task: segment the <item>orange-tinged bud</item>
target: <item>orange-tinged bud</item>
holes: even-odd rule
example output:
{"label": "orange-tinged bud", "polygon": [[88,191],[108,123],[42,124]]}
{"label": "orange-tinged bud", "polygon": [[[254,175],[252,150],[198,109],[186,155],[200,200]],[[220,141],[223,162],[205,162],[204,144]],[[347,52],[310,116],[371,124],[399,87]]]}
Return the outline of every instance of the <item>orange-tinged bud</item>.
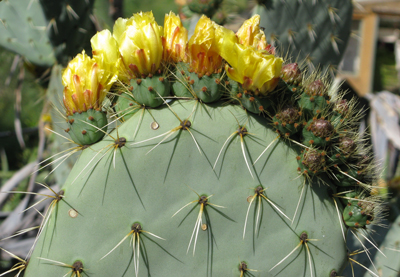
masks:
{"label": "orange-tinged bud", "polygon": [[222,58],[219,53],[219,46],[220,37],[217,36],[223,32],[219,30],[219,26],[214,23],[207,17],[204,14],[199,20],[197,24],[193,35],[189,41],[188,46],[188,52],[189,58],[190,68],[200,75],[211,74],[215,73],[221,68],[222,62]]}
{"label": "orange-tinged bud", "polygon": [[77,55],[74,59],[70,61],[67,67],[63,72],[62,76],[62,80],[64,87],[63,100],[67,115],[71,115],[76,112],[81,112],[86,111],[89,109],[99,109],[107,93],[116,79],[116,75],[100,67],[98,63],[93,59],[86,55],[84,51],[82,53]]}
{"label": "orange-tinged bud", "polygon": [[152,12],[139,13],[135,14],[129,19],[118,19],[114,26],[113,35],[119,46],[119,50],[122,60],[122,64],[123,70],[120,72],[119,77],[123,81],[127,81],[131,78],[138,78],[142,76],[148,76],[149,74],[153,74],[159,69],[163,52],[162,41],[163,28],[157,24],[152,13]]}
{"label": "orange-tinged bud", "polygon": [[181,61],[186,62],[186,46],[188,39],[188,31],[183,26],[179,17],[172,12],[165,15],[164,24],[164,35],[162,39],[163,45],[163,60],[176,63]]}

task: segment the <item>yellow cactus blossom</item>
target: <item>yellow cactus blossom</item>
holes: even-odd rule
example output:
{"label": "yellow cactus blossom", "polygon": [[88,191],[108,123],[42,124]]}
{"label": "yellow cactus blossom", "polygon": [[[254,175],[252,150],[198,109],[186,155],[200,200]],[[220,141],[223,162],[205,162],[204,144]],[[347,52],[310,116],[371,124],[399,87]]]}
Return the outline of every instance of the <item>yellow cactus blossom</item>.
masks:
{"label": "yellow cactus blossom", "polygon": [[265,51],[256,50],[254,47],[246,47],[243,45],[235,43],[233,47],[224,51],[222,55],[231,66],[227,65],[224,67],[229,78],[242,84],[243,89],[253,91],[256,95],[259,94],[265,95],[276,87],[280,77],[283,60],[282,59],[269,54]]}
{"label": "yellow cactus blossom", "polygon": [[164,35],[162,39],[163,45],[163,60],[177,63],[181,61],[186,62],[186,46],[188,39],[188,33],[187,29],[183,27],[182,23],[179,17],[172,12],[165,15],[164,24]]}
{"label": "yellow cactus blossom", "polygon": [[220,36],[223,32],[221,28],[204,15],[199,19],[199,20],[195,28],[194,34],[189,41],[188,46],[188,52],[190,67],[195,72],[200,75],[216,73],[221,68],[222,62],[222,58],[219,53],[219,46],[221,38]]}
{"label": "yellow cactus blossom", "polygon": [[153,74],[159,69],[161,62],[163,52],[162,41],[163,28],[157,24],[152,13],[153,12],[140,12],[127,19],[119,18],[115,23],[113,31],[113,35],[119,46],[119,51],[121,56],[123,69],[119,77],[122,81],[126,81],[132,78],[137,78],[151,74]]}
{"label": "yellow cactus blossom", "polygon": [[241,44],[245,46],[252,46],[259,50],[264,50],[268,46],[264,32],[260,29],[260,17],[259,15],[255,15],[249,19],[245,21],[236,34],[238,37],[240,45]]}
{"label": "yellow cactus blossom", "polygon": [[91,38],[91,42],[92,52],[93,58],[98,65],[105,71],[112,75],[115,80],[117,79],[119,70],[121,70],[120,65],[121,61],[117,43],[109,30],[104,30],[99,32]]}
{"label": "yellow cactus blossom", "polygon": [[76,112],[83,112],[89,109],[99,109],[107,93],[116,79],[116,76],[105,70],[93,59],[86,55],[85,50],[82,53],[77,55],[74,59],[70,61],[67,67],[63,72],[62,77],[62,82],[64,86],[63,100],[67,115],[71,115]]}

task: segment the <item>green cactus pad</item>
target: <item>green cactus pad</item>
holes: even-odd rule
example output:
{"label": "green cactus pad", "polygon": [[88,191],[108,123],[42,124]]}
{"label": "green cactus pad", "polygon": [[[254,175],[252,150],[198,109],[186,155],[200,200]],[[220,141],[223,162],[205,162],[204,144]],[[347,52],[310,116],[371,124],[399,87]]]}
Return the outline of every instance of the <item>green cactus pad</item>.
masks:
{"label": "green cactus pad", "polygon": [[373,215],[372,213],[374,204],[370,203],[362,202],[358,202],[354,203],[349,203],[345,208],[343,212],[343,219],[346,225],[350,227],[356,227],[360,228],[365,227],[365,226],[370,224],[373,219]]}
{"label": "green cactus pad", "polygon": [[220,7],[213,15],[211,19],[212,20],[218,24],[220,25],[224,25],[227,21],[228,17],[227,13],[222,9]]}
{"label": "green cactus pad", "polygon": [[317,115],[321,113],[327,106],[327,99],[323,96],[314,96],[303,93],[300,98],[298,102],[299,107],[301,108],[303,112],[311,117],[314,115]]}
{"label": "green cactus pad", "polygon": [[123,94],[119,95],[117,99],[114,107],[116,112],[118,116],[123,118],[124,121],[128,120],[131,116],[142,108],[142,106],[138,104],[132,96],[131,93],[121,93]]}
{"label": "green cactus pad", "polygon": [[188,0],[187,3],[190,10],[195,13],[204,14],[208,16],[212,16],[216,11],[217,10],[219,5],[222,1],[218,0]]}
{"label": "green cactus pad", "polygon": [[355,138],[354,138],[347,136],[341,136],[338,140],[333,146],[332,154],[330,156],[330,163],[333,164],[343,164],[347,162],[352,156],[356,151],[356,147],[357,147]]}
{"label": "green cactus pad", "polygon": [[81,145],[90,145],[97,142],[103,138],[107,129],[106,125],[108,122],[106,113],[94,109],[90,109],[85,112],[79,113],[75,113],[72,115],[68,116],[68,121],[69,129],[66,130],[74,142]]}
{"label": "green cactus pad", "polygon": [[230,92],[231,98],[236,102],[240,103],[241,106],[250,112],[255,114],[259,114],[263,112],[270,107],[271,103],[270,99],[260,97],[253,94],[252,92],[243,90],[241,85],[235,81],[229,79],[228,87]]}
{"label": "green cactus pad", "polygon": [[164,103],[163,97],[166,97],[170,95],[170,85],[169,81],[165,76],[156,74],[157,75],[150,76],[140,79],[131,79],[130,83],[132,87],[132,93],[134,98],[136,102],[147,107],[151,107],[154,108],[159,106]]}
{"label": "green cactus pad", "polygon": [[286,107],[276,114],[272,119],[274,126],[279,133],[284,136],[289,137],[297,133],[298,133],[302,126],[301,120],[300,117],[300,113],[295,107],[291,106],[286,106]]}
{"label": "green cactus pad", "polygon": [[95,0],[87,0],[83,1],[79,0],[59,0],[55,1],[51,0],[40,0],[42,8],[48,22],[52,22],[51,28],[47,29],[49,38],[54,49],[54,52],[58,62],[65,65],[71,58],[85,49],[86,53],[91,53],[90,43],[90,39],[96,32],[96,28],[92,18],[93,18],[92,13]]}
{"label": "green cactus pad", "polygon": [[340,199],[343,205],[346,206],[349,204],[351,205],[353,204],[357,204],[358,202],[359,195],[362,193],[359,188],[355,187],[338,187],[338,190],[340,197],[341,195]]}
{"label": "green cactus pad", "polygon": [[46,32],[47,22],[41,6],[38,1],[20,0],[9,0],[5,1],[0,1],[0,45],[11,51],[15,52],[24,56],[30,63],[45,67],[51,66],[55,61],[55,55]]}
{"label": "green cactus pad", "polygon": [[[335,174],[336,177],[334,181],[337,186],[344,187],[357,186],[362,179],[363,179],[363,175],[362,172],[361,172],[356,169],[349,167],[345,165],[340,165],[336,167],[339,169],[336,175],[336,172]],[[345,174],[340,173],[340,172],[344,172]]]}
{"label": "green cactus pad", "polygon": [[[176,101],[171,104],[172,111],[165,105],[157,109],[146,111],[142,117],[137,113],[109,135],[120,138],[116,142],[108,137],[84,150],[64,186],[65,195],[54,210],[35,248],[25,276],[36,276],[39,271],[48,276],[62,276],[72,269],[58,266],[39,257],[72,265],[75,261],[80,260],[89,276],[135,276],[135,264],[139,265],[138,276],[240,276],[238,261],[246,260],[247,267],[273,276],[279,272],[286,276],[310,276],[310,261],[314,276],[328,276],[333,267],[340,271],[346,263],[347,254],[333,200],[329,197],[328,186],[319,186],[298,175],[296,158],[298,149],[282,140],[276,142],[253,168],[251,165],[268,144],[277,137],[263,117],[248,114],[239,106],[204,105],[200,108],[196,101]],[[139,252],[133,253],[132,240],[138,245],[139,240],[132,228],[134,222],[141,224]],[[300,237],[305,231],[310,239],[319,239],[307,244],[311,255],[311,262],[307,250]],[[303,188],[302,206],[292,224],[286,216],[292,220]],[[288,258],[268,273],[266,273],[297,247],[299,243],[303,244]],[[260,185],[265,189],[262,197],[254,191]],[[201,209],[201,222],[197,221]],[[134,140],[135,128],[139,128]]]}
{"label": "green cactus pad", "polygon": [[351,32],[351,27],[353,8],[352,1],[348,0],[321,0],[315,1],[283,0],[270,0],[263,4],[257,4],[252,13],[261,15],[261,21],[260,25],[265,28],[265,34],[268,42],[281,45],[281,50],[291,58],[306,62],[311,72],[316,68],[320,67],[323,71],[330,70],[337,67],[344,53],[345,48]]}
{"label": "green cactus pad", "polygon": [[176,74],[180,77],[173,85],[173,89],[174,93],[177,97],[182,97],[193,98],[198,99],[205,103],[209,103],[214,102],[220,99],[224,92],[224,88],[221,83],[222,82],[220,73],[213,74],[209,76],[205,75],[200,77],[194,72],[190,72],[183,66],[178,67],[179,69]]}
{"label": "green cactus pad", "polygon": [[334,127],[329,120],[321,119],[313,119],[309,121],[304,127],[302,131],[303,139],[303,144],[307,146],[311,146],[311,145],[323,148],[332,143],[333,139],[333,135],[336,133]]}
{"label": "green cactus pad", "polygon": [[325,172],[327,168],[326,163],[326,155],[325,151],[323,151],[315,149],[305,149],[301,154],[301,155],[296,157],[299,166],[298,169],[299,172],[307,176],[314,177],[312,176],[318,175]]}

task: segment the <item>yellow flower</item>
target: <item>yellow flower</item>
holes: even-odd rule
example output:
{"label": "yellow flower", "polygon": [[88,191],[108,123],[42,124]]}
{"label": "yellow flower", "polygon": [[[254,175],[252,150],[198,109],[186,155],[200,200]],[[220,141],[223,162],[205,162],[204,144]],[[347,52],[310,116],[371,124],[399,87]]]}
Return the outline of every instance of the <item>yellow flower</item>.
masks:
{"label": "yellow flower", "polygon": [[118,73],[120,69],[120,65],[121,61],[117,43],[109,30],[104,30],[99,32],[91,38],[91,42],[93,58],[98,65],[106,72],[112,76],[112,81],[115,82],[118,76]]}
{"label": "yellow flower", "polygon": [[113,35],[119,46],[119,50],[122,60],[123,68],[123,72],[120,72],[120,77],[124,82],[132,78],[136,78],[153,74],[159,69],[163,52],[162,41],[161,37],[163,33],[163,28],[157,24],[151,11],[144,13],[140,12],[127,19],[119,18],[115,23],[113,31]]}
{"label": "yellow flower", "polygon": [[177,62],[182,61],[186,62],[186,46],[188,38],[188,32],[183,26],[179,17],[172,12],[165,15],[164,24],[164,34],[162,42],[163,42],[163,60],[169,61],[177,63]]}
{"label": "yellow flower", "polygon": [[199,20],[197,24],[193,35],[189,41],[188,46],[188,52],[189,58],[190,68],[200,75],[216,73],[221,68],[222,62],[222,58],[219,53],[219,44],[221,37],[218,36],[224,32],[218,26],[207,17],[204,14]]}
{"label": "yellow flower", "polygon": [[67,67],[62,74],[62,81],[65,88],[64,89],[63,101],[68,115],[71,115],[76,112],[83,112],[89,109],[99,109],[107,93],[116,79],[116,75],[111,74],[102,68],[95,61],[85,54],[85,50],[82,53],[77,55],[74,59],[70,61]]}
{"label": "yellow flower", "polygon": [[258,93],[265,95],[276,87],[279,80],[283,60],[267,53],[266,51],[259,51],[252,47],[246,47],[240,44],[234,44],[231,49],[227,49],[221,54],[231,66],[226,65],[225,68],[228,77],[242,84],[243,89],[253,91],[257,95]]}
{"label": "yellow flower", "polygon": [[237,35],[239,39],[239,43],[245,46],[252,46],[259,50],[263,50],[266,48],[268,44],[267,44],[264,32],[261,30],[259,26],[260,22],[260,16],[258,15],[254,15],[253,17],[245,21],[236,34]]}

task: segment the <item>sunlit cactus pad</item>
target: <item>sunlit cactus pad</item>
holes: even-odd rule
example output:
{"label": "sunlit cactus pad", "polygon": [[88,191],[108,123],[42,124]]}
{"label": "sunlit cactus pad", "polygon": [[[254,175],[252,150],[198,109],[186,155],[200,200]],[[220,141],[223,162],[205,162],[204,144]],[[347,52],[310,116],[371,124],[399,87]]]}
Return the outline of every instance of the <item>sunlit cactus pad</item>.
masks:
{"label": "sunlit cactus pad", "polygon": [[[178,17],[172,13],[165,16],[164,29],[156,23],[151,12],[141,12],[128,19],[117,19],[112,32],[105,30],[91,38],[93,58],[83,52],[71,60],[63,74],[65,121],[71,128],[66,130],[75,146],[48,164],[57,167],[57,163],[72,153],[80,152],[79,158],[60,192],[51,192],[53,201],[46,213],[26,272],[26,276],[146,276],[240,276],[339,276],[348,261],[353,261],[346,246],[347,235],[368,240],[368,225],[380,223],[383,204],[374,187],[378,174],[365,141],[357,135],[357,121],[362,113],[354,109],[356,101],[343,99],[344,94],[331,86],[327,78],[316,71],[305,76],[303,67],[278,57],[259,26],[260,16],[255,16],[245,22],[237,33],[218,25],[203,15],[199,20],[190,40]],[[107,116],[108,121],[95,119],[95,115]]]}
{"label": "sunlit cactus pad", "polygon": [[[328,186],[308,183],[298,213],[293,223],[285,217],[293,218],[304,181],[302,176],[298,177],[296,156],[298,149],[281,140],[268,150],[253,167],[251,166],[265,147],[278,136],[268,125],[263,117],[249,115],[238,106],[203,105],[194,101],[174,102],[170,109],[165,106],[157,110],[139,112],[110,135],[116,139],[126,138],[125,146],[118,148],[111,136],[84,150],[63,188],[65,196],[54,212],[30,262],[26,276],[34,276],[36,272],[43,272],[44,276],[61,276],[70,270],[36,258],[42,257],[71,264],[76,260],[81,260],[89,276],[123,276],[135,276],[134,263],[139,262],[139,276],[205,276],[212,273],[218,276],[240,276],[239,261],[246,261],[250,269],[258,270],[262,276],[272,276],[280,272],[286,276],[296,276],[299,271],[306,276],[310,275],[310,263],[315,276],[328,276],[332,269],[340,270],[345,265],[346,249],[334,204],[328,193]],[[137,222],[147,231],[166,240],[161,240],[147,233],[140,234],[139,258],[135,261],[132,247],[131,236],[105,258],[101,259],[121,241],[131,230],[131,226]],[[307,232],[309,251],[304,244],[289,258],[270,272],[271,268],[292,251],[300,242],[302,232]],[[155,147],[166,135],[154,138],[181,125],[173,110],[181,120],[190,120],[190,130],[178,129],[164,142]],[[272,203],[258,197],[254,199],[247,216],[248,209],[256,188],[261,185],[265,189],[263,193]],[[201,223],[197,220],[201,207],[198,194],[210,197],[203,211]],[[237,130],[244,126],[249,133],[243,136],[243,145]],[[70,216],[70,209],[76,209],[79,214],[75,219]],[[172,217],[178,211],[191,201],[192,203]],[[245,157],[251,167],[251,174],[247,167]],[[246,233],[243,240],[246,217],[247,221]],[[137,137],[132,138],[138,125]],[[232,133],[232,138],[222,147]],[[214,171],[213,166],[220,152]]]}

